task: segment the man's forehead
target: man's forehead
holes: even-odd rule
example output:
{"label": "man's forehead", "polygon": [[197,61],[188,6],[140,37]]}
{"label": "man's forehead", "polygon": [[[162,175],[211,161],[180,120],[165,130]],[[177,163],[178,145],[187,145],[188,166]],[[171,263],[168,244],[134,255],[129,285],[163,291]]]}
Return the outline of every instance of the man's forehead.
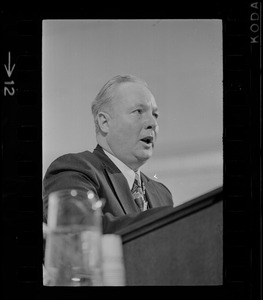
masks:
{"label": "man's forehead", "polygon": [[147,87],[140,83],[134,82],[127,82],[120,84],[117,90],[116,96],[121,100],[128,100],[128,101],[138,105],[142,103],[143,102],[149,104],[150,104],[154,107],[157,107],[157,105],[154,97],[151,92]]}

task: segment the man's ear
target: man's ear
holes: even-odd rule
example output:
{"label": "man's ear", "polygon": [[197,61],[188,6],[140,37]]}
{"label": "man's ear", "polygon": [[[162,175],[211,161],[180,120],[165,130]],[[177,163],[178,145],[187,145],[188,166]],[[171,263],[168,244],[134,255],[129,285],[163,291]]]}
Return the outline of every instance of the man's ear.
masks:
{"label": "man's ear", "polygon": [[104,133],[108,133],[109,129],[110,115],[107,113],[103,112],[99,112],[97,115],[97,120],[100,130]]}

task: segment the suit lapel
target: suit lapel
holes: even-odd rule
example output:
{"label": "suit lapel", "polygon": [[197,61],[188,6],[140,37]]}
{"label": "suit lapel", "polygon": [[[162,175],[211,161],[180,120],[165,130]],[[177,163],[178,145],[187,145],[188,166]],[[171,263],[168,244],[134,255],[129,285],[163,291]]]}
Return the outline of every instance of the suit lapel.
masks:
{"label": "suit lapel", "polygon": [[128,184],[126,179],[122,173],[120,171],[116,173],[116,172],[112,173],[112,170],[109,170],[109,168],[105,169],[110,179],[115,191],[117,195],[118,200],[123,209],[125,213],[133,213],[136,211],[140,211],[138,207],[136,205],[132,197],[132,195]]}
{"label": "suit lapel", "polygon": [[137,211],[141,211],[139,209],[134,202],[132,196],[128,183],[125,177],[122,173],[117,167],[108,157],[103,151],[102,147],[98,145],[97,146],[94,151],[94,155],[95,154],[99,157],[102,162],[104,166],[105,171],[109,178],[118,201],[120,205],[123,209],[126,214],[131,213],[133,213]]}
{"label": "suit lapel", "polygon": [[161,197],[160,197],[158,192],[155,187],[154,183],[152,183],[141,171],[141,176],[143,181],[145,185],[145,191],[147,200],[149,203],[151,208],[159,207],[161,204]]}

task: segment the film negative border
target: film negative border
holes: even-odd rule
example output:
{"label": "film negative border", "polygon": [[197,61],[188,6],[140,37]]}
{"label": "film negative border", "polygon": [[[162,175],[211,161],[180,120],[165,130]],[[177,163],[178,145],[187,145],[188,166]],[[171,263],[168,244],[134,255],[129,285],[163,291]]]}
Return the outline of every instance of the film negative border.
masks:
{"label": "film negative border", "polygon": [[3,45],[1,54],[3,82],[2,95],[2,166],[2,217],[5,233],[3,237],[3,264],[4,288],[10,292],[14,286],[20,287],[25,286],[40,286],[42,275],[39,265],[41,261],[42,233],[41,215],[42,207],[41,198],[42,188],[41,179],[42,174],[41,155],[42,151],[41,147],[42,135],[41,124],[42,120],[41,83],[41,23],[38,18],[34,19],[21,16],[15,17],[11,14],[4,14],[2,21],[2,35]]}
{"label": "film negative border", "polygon": [[[229,3],[225,5],[216,3],[213,11],[209,6],[207,11],[201,6],[194,11],[189,8],[170,14],[167,18],[217,18],[223,20],[224,96],[224,132],[223,136],[224,152],[224,279],[223,287],[205,287],[201,288],[175,287],[175,291],[186,296],[194,294],[197,298],[207,296],[211,299],[256,299],[261,292],[260,285],[262,278],[262,236],[261,212],[262,206],[260,157],[262,146],[260,136],[262,128],[262,114],[260,100],[260,45],[262,45],[260,26],[262,15],[261,2],[247,1],[239,4]],[[41,48],[42,20],[49,17],[48,12],[25,18],[21,15],[4,14],[2,19],[3,37],[3,44],[1,56],[3,81],[2,88],[3,101],[2,106],[2,162],[3,166],[2,177],[3,188],[2,197],[2,216],[5,233],[3,238],[4,250],[3,271],[5,279],[5,285],[9,292],[16,286],[22,288],[35,288],[46,295],[50,294],[42,285],[42,172],[42,120],[41,109],[42,105],[41,90]],[[63,19],[72,18],[81,19],[90,18],[83,13],[52,13],[52,18]],[[157,12],[153,18],[163,18]],[[121,13],[117,18],[126,18]]]}
{"label": "film negative border", "polygon": [[224,71],[224,187],[225,191],[224,214],[224,285],[235,291],[243,292],[243,297],[255,297],[260,294],[260,266],[262,262],[260,247],[260,209],[261,205],[260,190],[260,132],[261,128],[260,105],[260,72],[260,42],[259,25],[261,10],[259,2],[251,2],[247,7],[242,16],[230,17],[224,25]]}

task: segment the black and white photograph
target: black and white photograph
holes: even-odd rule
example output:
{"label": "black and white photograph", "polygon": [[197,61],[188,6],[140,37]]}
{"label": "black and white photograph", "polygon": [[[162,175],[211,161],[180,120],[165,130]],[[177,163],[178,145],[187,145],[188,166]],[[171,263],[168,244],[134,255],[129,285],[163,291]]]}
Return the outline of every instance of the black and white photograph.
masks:
{"label": "black and white photograph", "polygon": [[[61,209],[62,197],[71,197],[80,190],[93,192],[95,198],[103,201],[101,209],[103,215],[102,234],[120,234],[124,243],[131,232],[141,230],[144,221],[159,223],[161,218],[174,216],[173,228],[167,227],[164,234],[159,228],[154,231],[155,237],[150,238],[146,230],[143,244],[153,262],[156,255],[166,257],[170,251],[175,251],[161,268],[162,259],[155,263],[160,275],[153,279],[151,275],[152,270],[143,265],[136,271],[130,244],[126,242],[123,247],[125,279],[104,278],[104,283],[97,278],[90,283],[81,278],[61,278],[66,271],[62,271],[58,279],[47,281],[47,285],[104,285],[185,285],[222,284],[223,245],[222,240],[222,201],[209,206],[206,202],[221,195],[223,182],[223,95],[222,20],[43,20],[42,64],[43,86],[43,184],[44,222],[48,228],[59,222],[54,214]],[[46,246],[47,273],[55,268],[54,245],[50,241]],[[167,238],[162,244],[167,249],[153,249],[151,244],[157,242],[159,233]],[[137,208],[138,192],[134,194],[134,179],[142,194],[142,208]],[[137,246],[139,251],[143,238],[138,238]],[[137,264],[145,259],[143,250]],[[186,214],[182,222],[177,215]],[[69,190],[67,195],[62,194],[62,190]],[[194,202],[199,196],[203,199]],[[165,212],[162,208],[171,207]],[[191,251],[186,257],[185,251]],[[173,247],[179,242],[181,246]],[[181,206],[188,202],[189,206]]]}

